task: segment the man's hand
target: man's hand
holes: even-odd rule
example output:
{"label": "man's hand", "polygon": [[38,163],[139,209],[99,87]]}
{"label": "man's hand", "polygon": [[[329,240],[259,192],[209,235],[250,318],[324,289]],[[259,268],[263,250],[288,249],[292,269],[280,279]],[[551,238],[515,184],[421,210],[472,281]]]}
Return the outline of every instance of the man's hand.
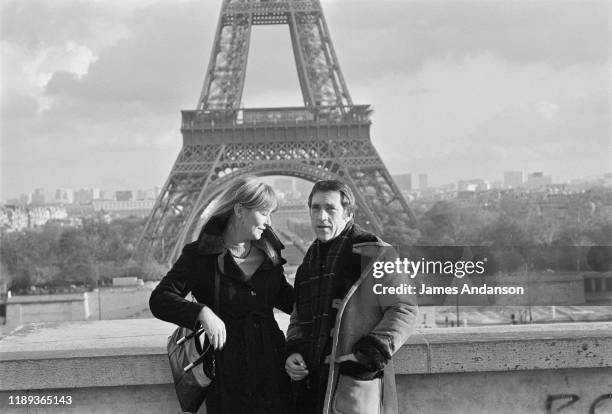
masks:
{"label": "man's hand", "polygon": [[301,380],[307,376],[309,372],[308,371],[304,360],[301,354],[297,353],[293,353],[287,358],[285,366],[285,370],[293,381],[297,381]]}
{"label": "man's hand", "polygon": [[[204,306],[198,315],[198,319],[202,324],[211,343],[215,349],[222,349],[226,339],[226,331],[224,322],[208,307]],[[204,337],[200,336],[201,343],[204,341]]]}

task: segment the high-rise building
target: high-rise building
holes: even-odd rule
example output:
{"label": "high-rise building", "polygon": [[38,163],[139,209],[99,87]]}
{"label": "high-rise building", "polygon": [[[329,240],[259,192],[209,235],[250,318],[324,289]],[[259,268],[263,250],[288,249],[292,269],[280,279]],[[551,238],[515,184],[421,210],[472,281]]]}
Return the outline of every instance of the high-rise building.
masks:
{"label": "high-rise building", "polygon": [[146,190],[138,189],[136,192],[136,200],[143,200],[147,199],[147,192]]}
{"label": "high-rise building", "polygon": [[160,187],[157,186],[146,190],[145,191],[146,195],[146,199],[157,199],[158,196],[160,192]]}
{"label": "high-rise building", "polygon": [[525,186],[532,189],[543,187],[552,184],[552,176],[546,176],[541,172],[535,172],[528,175],[526,180]]}
{"label": "high-rise building", "polygon": [[523,171],[504,171],[504,188],[518,188],[523,186]]}
{"label": "high-rise building", "polygon": [[419,190],[423,190],[428,188],[428,178],[427,174],[419,174]]}
{"label": "high-rise building", "polygon": [[74,193],[74,200],[76,204],[89,204],[91,203],[93,199],[90,190],[81,188]]}
{"label": "high-rise building", "polygon": [[411,173],[408,173],[404,174],[394,175],[393,178],[400,190],[408,191],[412,191],[412,175]]}
{"label": "high-rise building", "polygon": [[83,205],[87,204],[91,204],[93,200],[100,199],[100,189],[96,188],[82,188],[74,193],[74,203]]}
{"label": "high-rise building", "polygon": [[44,191],[42,188],[39,188],[35,189],[31,197],[31,204],[34,205],[43,205],[45,204],[45,200]]}
{"label": "high-rise building", "polygon": [[32,199],[32,194],[30,193],[26,193],[28,194],[21,194],[19,198],[19,204],[22,205],[26,205],[31,203]]}
{"label": "high-rise building", "polygon": [[118,201],[131,201],[134,199],[134,195],[133,191],[129,190],[119,190],[115,192],[115,200]]}
{"label": "high-rise building", "polygon": [[69,188],[60,188],[56,190],[55,195],[55,202],[65,204],[73,204],[74,202],[74,190]]}

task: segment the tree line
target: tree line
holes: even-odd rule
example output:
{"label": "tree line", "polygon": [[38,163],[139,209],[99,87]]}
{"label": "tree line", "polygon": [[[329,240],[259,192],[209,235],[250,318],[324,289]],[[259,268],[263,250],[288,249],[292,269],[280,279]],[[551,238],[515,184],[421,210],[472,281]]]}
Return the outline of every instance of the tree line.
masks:
{"label": "tree line", "polygon": [[[386,218],[390,224],[382,236],[401,250],[401,255],[432,260],[461,260],[467,253],[478,259],[486,256],[489,261],[487,268],[490,272],[513,272],[531,269],[559,271],[608,271],[612,269],[612,218],[609,200],[610,189],[568,198],[567,202],[548,207],[532,200],[509,197],[500,199],[493,203],[484,203],[478,199],[455,199],[437,202],[418,214],[416,226],[410,227],[392,217]],[[65,227],[51,223],[37,229],[3,234],[0,245],[0,282],[16,293],[30,292],[32,286],[38,286],[39,290],[52,292],[76,287],[87,288],[111,283],[113,277],[133,276],[148,280],[158,280],[167,272],[167,266],[152,262],[138,263],[130,260],[135,245],[144,227],[144,220],[135,218],[118,219],[108,222],[98,218],[84,219],[80,227]],[[313,236],[308,222],[299,223],[292,220],[289,228],[305,240]]]}
{"label": "tree line", "polygon": [[138,263],[130,260],[135,244],[144,226],[144,220],[134,218],[118,219],[108,222],[99,218],[88,218],[83,220],[81,227],[66,227],[51,222],[39,228],[18,232],[3,234],[0,246],[0,283],[16,294],[34,291],[31,287],[36,286],[36,290],[50,293],[78,288],[88,289],[98,285],[106,285],[112,283],[112,278],[116,277],[133,276],[148,280],[160,279],[165,273],[165,267],[154,263]]}
{"label": "tree line", "polygon": [[503,197],[493,203],[475,199],[454,199],[435,203],[418,217],[416,228],[405,230],[393,227],[385,234],[408,255],[422,255],[430,259],[441,259],[458,260],[466,254],[465,246],[469,246],[472,254],[490,259],[488,268],[493,272],[499,271],[509,273],[526,270],[571,271],[612,271],[612,208],[609,202],[610,190],[599,189],[579,196],[569,197],[562,203],[542,203],[529,198]]}

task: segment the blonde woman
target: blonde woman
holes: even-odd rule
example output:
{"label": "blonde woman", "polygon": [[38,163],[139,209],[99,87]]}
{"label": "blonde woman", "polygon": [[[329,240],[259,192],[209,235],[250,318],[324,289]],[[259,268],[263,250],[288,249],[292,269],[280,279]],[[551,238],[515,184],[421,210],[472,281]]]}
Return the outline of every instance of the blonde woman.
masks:
{"label": "blonde woman", "polygon": [[[206,330],[213,346],[217,349],[217,375],[207,393],[206,401],[207,413],[240,414],[248,413],[283,414],[290,411],[290,381],[284,370],[284,362],[286,358],[284,336],[273,316],[274,307],[290,314],[294,300],[293,287],[287,283],[283,270],[284,259],[279,255],[283,246],[270,228],[270,215],[277,207],[276,194],[270,186],[251,176],[234,180],[218,199],[208,221],[204,225],[197,241],[186,245],[176,263],[151,294],[150,307],[154,317],[193,329],[199,321]],[[220,271],[219,315],[212,311],[214,274],[216,268]],[[191,291],[197,302],[188,301],[184,298]]]}

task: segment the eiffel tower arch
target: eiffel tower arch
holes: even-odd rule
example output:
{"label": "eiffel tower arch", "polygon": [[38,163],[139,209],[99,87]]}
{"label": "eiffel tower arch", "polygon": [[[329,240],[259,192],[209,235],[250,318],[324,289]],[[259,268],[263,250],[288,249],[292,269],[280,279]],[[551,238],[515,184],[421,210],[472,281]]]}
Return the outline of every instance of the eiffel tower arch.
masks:
{"label": "eiffel tower arch", "polygon": [[[313,182],[335,178],[348,183],[356,195],[358,221],[371,229],[380,233],[391,226],[411,226],[414,220],[413,214],[372,144],[370,134],[370,106],[353,104],[336,56],[319,0],[223,0],[214,43],[203,87],[195,110],[183,110],[181,128],[183,146],[152,210],[136,248],[138,257],[152,257],[161,262],[170,262],[177,258],[181,248],[193,236],[204,209],[220,192],[229,181],[244,175],[266,176],[271,175],[293,176]],[[251,30],[254,25],[283,24],[288,25],[304,107],[265,108],[241,108],[240,104],[244,85]]]}

